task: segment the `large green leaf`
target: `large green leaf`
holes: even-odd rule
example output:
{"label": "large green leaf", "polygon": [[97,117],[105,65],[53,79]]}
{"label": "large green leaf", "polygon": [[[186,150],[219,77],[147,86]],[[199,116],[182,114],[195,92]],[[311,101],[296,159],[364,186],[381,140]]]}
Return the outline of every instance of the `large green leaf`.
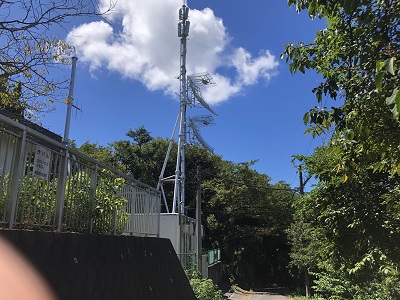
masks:
{"label": "large green leaf", "polygon": [[383,78],[385,74],[385,73],[381,71],[382,72],[377,73],[377,75],[375,77],[376,88],[379,90],[383,89],[382,88],[382,84]]}
{"label": "large green leaf", "polygon": [[306,112],[303,117],[303,121],[305,125],[308,125],[309,121],[309,116],[310,118],[309,113],[310,112]]}
{"label": "large green leaf", "polygon": [[394,105],[392,109],[391,110],[395,118],[399,118],[398,117],[400,113],[400,91],[397,87],[393,92],[392,95],[386,98],[386,104],[392,106],[390,105]]}
{"label": "large green leaf", "polygon": [[387,60],[387,70],[391,75],[395,75],[394,62],[394,57],[393,57]]}
{"label": "large green leaf", "polygon": [[385,66],[385,62],[380,60],[376,62],[376,72],[377,72],[381,71],[384,66]]}

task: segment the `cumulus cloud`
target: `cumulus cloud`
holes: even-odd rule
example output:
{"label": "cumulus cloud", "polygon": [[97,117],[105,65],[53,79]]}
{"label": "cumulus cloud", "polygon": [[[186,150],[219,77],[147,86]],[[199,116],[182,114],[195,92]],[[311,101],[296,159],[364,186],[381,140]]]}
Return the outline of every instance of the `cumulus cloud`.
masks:
{"label": "cumulus cloud", "polygon": [[[102,21],[87,23],[79,26],[70,31],[67,37],[67,41],[76,47],[80,61],[86,62],[94,75],[97,69],[105,68],[118,73],[127,78],[140,81],[150,90],[163,90],[167,93],[172,95],[179,91],[179,66],[180,62],[179,49],[180,41],[177,34],[178,11],[182,4],[181,0],[119,0],[112,14],[107,16],[107,22]],[[268,51],[259,52],[259,56],[255,57],[245,49],[228,47],[230,42],[229,36],[221,18],[218,18],[209,7],[202,10],[190,10],[189,17],[191,24],[189,36],[187,58],[187,74],[193,74],[207,72],[211,74],[218,86],[203,91],[204,99],[211,104],[216,104],[227,100],[232,96],[239,93],[247,86],[255,84],[261,79],[268,82],[278,64],[276,58]],[[229,76],[220,74],[219,69],[233,69]],[[108,0],[101,0],[100,7],[107,7]]]}
{"label": "cumulus cloud", "polygon": [[248,85],[255,84],[260,76],[268,81],[273,74],[275,68],[277,67],[278,63],[273,55],[269,51],[265,51],[260,57],[254,59],[249,52],[242,48],[237,48],[232,57],[232,64],[236,69],[238,73],[240,80],[244,85]]}

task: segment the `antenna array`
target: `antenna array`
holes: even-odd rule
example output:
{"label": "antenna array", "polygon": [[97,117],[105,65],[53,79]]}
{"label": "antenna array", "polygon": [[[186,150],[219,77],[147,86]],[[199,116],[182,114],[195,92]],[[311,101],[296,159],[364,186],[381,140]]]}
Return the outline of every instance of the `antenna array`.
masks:
{"label": "antenna array", "polygon": [[214,149],[206,143],[200,133],[198,126],[199,124],[207,126],[208,125],[215,124],[213,118],[210,116],[206,116],[204,117],[199,117],[189,118],[189,123],[188,128],[189,126],[192,130],[193,134],[199,143],[208,151],[212,153]]}
{"label": "antenna array", "polygon": [[204,74],[206,75],[197,75],[199,76],[191,75],[193,76],[188,76],[188,82],[190,89],[189,91],[192,96],[193,97],[190,97],[192,101],[190,103],[194,106],[200,106],[195,104],[197,102],[213,114],[219,116],[216,112],[212,110],[208,104],[203,98],[201,91],[200,86],[209,86],[215,84],[215,83],[212,78],[209,74]]}
{"label": "antenna array", "polygon": [[[187,118],[186,114],[187,106],[194,107],[204,107],[213,114],[217,115],[203,98],[200,88],[216,84],[210,75],[205,73],[187,76],[186,71],[187,38],[189,34],[190,23],[188,19],[189,9],[186,5],[186,0],[179,11],[178,36],[181,40],[180,45],[180,76],[178,77],[180,81],[180,109],[176,124],[169,145],[157,187],[162,193],[167,212],[169,211],[163,188],[163,182],[174,182],[174,191],[172,213],[177,213],[181,215],[186,215],[185,206],[185,176],[186,172],[185,167],[186,145],[187,139],[187,130],[188,126],[192,130],[195,137],[204,148],[211,152],[214,150],[203,140],[197,125],[204,125],[215,124],[212,116]],[[169,157],[171,148],[174,140],[173,137],[179,123],[178,146],[176,162],[175,175],[164,177],[164,174]]]}

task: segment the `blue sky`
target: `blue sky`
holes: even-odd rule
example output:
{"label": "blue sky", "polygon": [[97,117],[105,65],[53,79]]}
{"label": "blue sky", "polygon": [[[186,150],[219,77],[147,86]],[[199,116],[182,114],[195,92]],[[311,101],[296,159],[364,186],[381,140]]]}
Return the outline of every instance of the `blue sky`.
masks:
{"label": "blue sky", "polygon": [[[214,153],[232,162],[243,162],[258,159],[254,169],[271,177],[273,183],[283,179],[294,187],[298,186],[298,177],[290,161],[293,154],[312,154],[312,149],[321,144],[321,139],[315,140],[309,135],[304,135],[303,113],[317,104],[311,90],[318,84],[318,77],[310,73],[291,75],[285,62],[278,59],[286,44],[295,41],[312,42],[317,30],[325,28],[324,21],[310,20],[306,13],[299,14],[283,0],[222,1],[218,0],[188,0],[191,28],[189,33],[187,66],[188,74],[208,71],[213,77],[217,85],[203,91],[204,98],[219,115],[214,118],[216,125],[200,128],[205,141],[214,148]],[[182,0],[119,0],[113,14],[107,16],[107,22],[91,19],[75,19],[64,37],[76,47],[78,60],[74,93],[76,105],[82,108],[82,112],[74,112],[69,137],[79,145],[87,141],[103,145],[121,139],[127,139],[125,134],[130,128],[135,129],[142,125],[155,137],[170,138],[179,109],[179,102],[175,93],[179,93],[179,39],[177,35],[178,10],[182,4]],[[56,111],[47,115],[41,120],[44,127],[63,135],[66,111],[65,105],[58,104]],[[204,108],[189,109],[189,115],[208,115]],[[65,69],[65,76],[69,77],[70,69]]]}

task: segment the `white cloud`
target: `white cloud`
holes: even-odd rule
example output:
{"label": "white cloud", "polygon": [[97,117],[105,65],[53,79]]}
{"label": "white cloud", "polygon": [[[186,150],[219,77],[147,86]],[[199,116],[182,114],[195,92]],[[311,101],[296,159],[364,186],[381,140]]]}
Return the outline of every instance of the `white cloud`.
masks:
{"label": "white cloud", "polygon": [[[117,72],[125,77],[140,81],[150,90],[162,90],[173,95],[179,90],[179,82],[176,78],[179,74],[179,66],[180,62],[179,49],[180,42],[177,33],[178,11],[181,6],[181,0],[118,0],[113,13],[107,16],[108,23],[103,21],[87,23],[74,28],[68,35],[67,41],[76,47],[79,60],[88,63],[93,74],[97,69],[104,68]],[[240,93],[245,86],[256,84],[261,77],[268,82],[278,64],[274,56],[267,51],[262,52],[258,57],[254,57],[242,47],[228,51],[230,39],[221,19],[215,16],[211,9],[206,8],[202,10],[190,10],[189,17],[191,24],[188,43],[187,62],[187,73],[192,74],[204,72],[209,72],[217,83],[217,87],[207,89],[203,91],[204,98],[211,104],[216,104],[227,100],[233,95]],[[218,68],[233,68],[236,74],[231,78],[218,74]],[[107,7],[108,0],[101,0],[100,7]]]}
{"label": "white cloud", "polygon": [[262,76],[265,80],[269,80],[273,74],[274,70],[278,65],[278,63],[274,56],[268,51],[264,51],[261,56],[255,59],[246,50],[241,48],[236,49],[232,58],[232,64],[236,69],[238,73],[240,81],[245,85],[251,85],[257,83],[258,78]]}

